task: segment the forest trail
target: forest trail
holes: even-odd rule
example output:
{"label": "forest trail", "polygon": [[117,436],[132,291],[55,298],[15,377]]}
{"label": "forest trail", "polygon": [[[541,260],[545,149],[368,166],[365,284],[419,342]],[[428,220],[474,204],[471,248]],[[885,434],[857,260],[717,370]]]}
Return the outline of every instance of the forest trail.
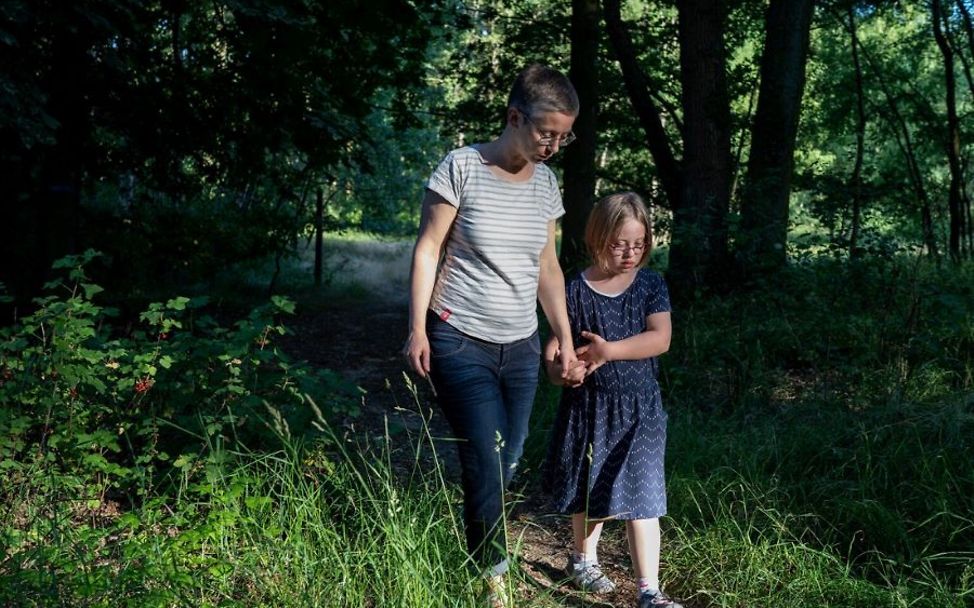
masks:
{"label": "forest trail", "polygon": [[[417,390],[415,399],[404,376],[407,367],[400,353],[408,328],[408,261],[411,244],[387,243],[358,243],[332,251],[329,263],[333,278],[351,286],[358,296],[334,298],[315,308],[299,307],[297,316],[284,321],[293,332],[284,343],[289,354],[318,367],[333,369],[365,391],[361,414],[344,422],[342,432],[353,443],[381,446],[390,432],[389,447],[393,469],[405,482],[416,463],[416,445],[424,439],[424,415],[448,483],[459,483],[459,466],[449,427],[440,412],[427,382],[410,373]],[[596,597],[580,595],[560,582],[571,542],[569,520],[544,511],[544,500],[537,490],[516,479],[510,499],[509,541],[530,584],[521,583],[519,606],[632,606],[635,590],[630,569],[624,527],[620,522],[607,525],[600,546],[600,560],[608,575],[619,584],[614,593]],[[432,471],[434,457],[428,449],[421,453],[419,466]],[[531,436],[528,441],[547,441],[545,437]]]}

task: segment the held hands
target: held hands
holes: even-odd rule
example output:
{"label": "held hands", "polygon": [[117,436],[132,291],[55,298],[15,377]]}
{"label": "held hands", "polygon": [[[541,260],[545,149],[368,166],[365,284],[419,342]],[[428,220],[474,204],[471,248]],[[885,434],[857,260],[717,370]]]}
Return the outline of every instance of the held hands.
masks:
{"label": "held hands", "polygon": [[549,378],[552,383],[574,388],[582,385],[586,378],[602,365],[612,359],[610,352],[612,343],[605,340],[600,336],[584,330],[580,336],[590,342],[573,350],[557,348],[548,360],[547,369]]}
{"label": "held hands", "polygon": [[554,384],[558,384],[574,388],[581,385],[586,375],[586,365],[575,357],[574,352],[570,350],[564,351],[558,349],[555,353],[554,359],[550,362],[549,371],[549,378]]}

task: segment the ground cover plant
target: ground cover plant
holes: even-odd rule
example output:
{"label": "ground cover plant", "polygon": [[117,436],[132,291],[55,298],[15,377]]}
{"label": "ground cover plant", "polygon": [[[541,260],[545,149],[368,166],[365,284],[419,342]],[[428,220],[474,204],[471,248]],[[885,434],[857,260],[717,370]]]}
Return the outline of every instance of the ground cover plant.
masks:
{"label": "ground cover plant", "polygon": [[[291,360],[275,347],[296,304],[280,297],[224,327],[207,314],[205,302],[175,297],[151,306],[127,329],[98,302],[104,295],[85,278],[91,253],[58,263],[63,276],[32,313],[3,330],[0,426],[1,533],[0,604],[33,606],[477,606],[477,580],[466,571],[456,511],[459,496],[427,427],[407,436],[380,420],[376,436],[349,430],[363,395],[338,375]],[[974,341],[970,269],[939,269],[910,259],[850,267],[823,258],[792,268],[778,286],[701,300],[676,310],[673,348],[663,359],[662,382],[671,419],[668,464],[671,517],[664,522],[664,584],[691,606],[968,606],[974,597],[974,513],[972,345]],[[522,477],[514,492],[530,504],[558,391],[541,390]],[[516,563],[512,584],[523,606],[590,605],[554,580],[543,586]],[[515,556],[532,551],[524,528],[565,525],[536,509],[510,527]],[[431,404],[413,388],[414,403],[400,404],[429,416]],[[608,546],[625,542],[617,529],[605,532]],[[389,447],[409,442],[406,458]],[[853,277],[859,290],[839,289]]]}

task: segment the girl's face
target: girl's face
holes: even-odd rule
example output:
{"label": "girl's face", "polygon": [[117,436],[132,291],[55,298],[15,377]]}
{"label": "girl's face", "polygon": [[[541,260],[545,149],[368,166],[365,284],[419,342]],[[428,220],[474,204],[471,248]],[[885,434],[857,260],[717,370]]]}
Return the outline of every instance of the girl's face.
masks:
{"label": "girl's face", "polygon": [[646,239],[646,230],[642,223],[634,219],[628,219],[623,224],[613,240],[607,243],[606,251],[608,271],[613,274],[631,272],[638,267],[648,246]]}

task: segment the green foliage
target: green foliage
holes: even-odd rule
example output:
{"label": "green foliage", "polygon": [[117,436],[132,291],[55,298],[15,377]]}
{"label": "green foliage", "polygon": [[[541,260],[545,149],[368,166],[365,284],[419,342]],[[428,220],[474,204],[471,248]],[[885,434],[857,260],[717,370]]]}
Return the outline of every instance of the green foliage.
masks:
{"label": "green foliage", "polygon": [[[73,243],[107,252],[116,264],[108,288],[169,284],[212,278],[213,270],[238,260],[291,252],[299,233],[314,218],[309,196],[319,183],[331,183],[354,167],[354,179],[381,171],[384,180],[420,149],[426,129],[412,115],[431,29],[439,23],[440,7],[385,0],[365,10],[357,2],[338,0],[327,2],[135,2],[127,1],[63,5],[11,2],[0,9],[0,53],[4,67],[0,80],[0,167],[6,176],[0,197],[16,209],[0,272],[22,305],[36,294],[50,263]],[[356,197],[357,206],[374,210],[359,220],[371,230],[401,228],[407,193],[371,206],[367,189]],[[390,136],[407,134],[407,125],[419,134],[413,139]]]}
{"label": "green foliage", "polygon": [[[663,402],[670,414],[667,447],[668,519],[665,523],[662,577],[669,591],[715,606],[967,606],[974,595],[974,474],[969,464],[974,456],[974,282],[971,265],[943,269],[921,258],[902,255],[852,265],[829,256],[808,257],[769,283],[755,286],[747,293],[711,297],[674,310],[674,334],[670,351],[660,358]],[[532,420],[533,436],[548,437],[559,391],[544,387]],[[527,470],[535,471],[544,455],[544,441],[526,446]]]}
{"label": "green foliage", "polygon": [[716,417],[684,411],[671,418],[669,497],[677,541],[670,567],[690,578],[689,587],[711,589],[703,594],[717,605],[736,605],[734,598],[745,597],[766,605],[803,606],[826,599],[830,605],[870,605],[965,606],[963,597],[974,593],[970,577],[971,549],[974,544],[974,523],[971,519],[974,479],[967,464],[974,454],[967,438],[974,429],[970,403],[881,405],[865,412],[851,410],[844,404],[819,404],[812,401],[777,414]]}
{"label": "green foliage", "polygon": [[819,255],[787,270],[754,290],[701,301],[674,312],[673,353],[664,358],[662,382],[669,393],[704,410],[730,412],[753,407],[783,408],[808,394],[826,402],[841,398],[857,409],[891,401],[934,401],[974,387],[974,296],[970,267],[942,269],[925,260],[904,256],[876,257],[854,265]]}
{"label": "green foliage", "polygon": [[[58,261],[54,266],[67,276],[47,285],[52,294],[36,299],[36,311],[0,331],[0,459],[0,479],[4,508],[2,535],[7,557],[0,576],[15,576],[17,585],[2,584],[8,602],[27,589],[51,591],[58,598],[62,584],[72,588],[64,600],[71,605],[73,593],[98,593],[118,575],[123,586],[136,575],[92,566],[123,554],[139,565],[151,552],[184,547],[179,560],[193,560],[191,553],[209,542],[208,526],[223,526],[225,515],[195,509],[178,513],[166,510],[167,496],[205,495],[215,501],[240,497],[241,483],[225,488],[218,483],[233,450],[279,445],[279,437],[294,441],[319,433],[325,423],[321,408],[331,417],[356,414],[360,390],[328,371],[319,372],[289,360],[276,346],[276,339],[287,331],[275,317],[294,312],[294,302],[279,296],[227,329],[202,312],[203,300],[178,297],[150,305],[140,317],[140,326],[123,335],[109,326],[113,313],[92,300],[102,289],[89,282],[84,267],[97,256],[92,251]],[[104,525],[112,523],[121,535],[131,525],[131,508],[152,516],[138,543],[105,546]],[[150,532],[193,526],[170,547],[141,543]],[[221,563],[205,558],[197,562],[219,570]],[[171,566],[165,558],[157,564],[161,572],[170,572]]]}
{"label": "green foliage", "polygon": [[[451,515],[457,492],[445,485],[440,469],[412,471],[410,486],[403,487],[388,464],[389,454],[361,444],[346,452],[345,439],[333,436],[324,419],[316,417],[321,431],[313,442],[286,435],[270,451],[240,451],[213,437],[194,452],[182,452],[169,466],[169,488],[155,488],[120,512],[116,503],[80,503],[72,499],[74,490],[58,480],[47,494],[36,478],[3,485],[8,496],[16,497],[3,529],[7,552],[0,568],[0,603],[33,606],[78,605],[103,606],[113,605],[286,606],[430,606],[452,597],[449,605],[470,606],[477,595],[477,577],[456,566],[464,560],[461,529]],[[164,323],[174,310],[189,302],[178,301],[158,306],[149,314]],[[416,449],[428,451],[432,439],[427,430]],[[36,468],[34,474],[47,474],[58,466],[52,462]]]}

